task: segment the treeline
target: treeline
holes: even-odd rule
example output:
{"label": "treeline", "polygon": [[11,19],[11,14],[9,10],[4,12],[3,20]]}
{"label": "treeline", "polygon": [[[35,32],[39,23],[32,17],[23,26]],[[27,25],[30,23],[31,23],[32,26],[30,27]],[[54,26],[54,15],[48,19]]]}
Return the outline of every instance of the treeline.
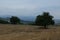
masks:
{"label": "treeline", "polygon": [[[34,23],[31,23],[31,25],[33,25],[44,26],[44,28],[47,28],[48,25],[54,25],[54,23],[55,23],[53,19],[54,17],[53,16],[48,13],[50,12],[43,12],[43,14],[41,15],[37,15],[36,19]],[[3,24],[22,24],[21,21],[21,19],[16,16],[13,16],[9,18],[9,21],[3,20],[0,19],[0,23]]]}
{"label": "treeline", "polygon": [[0,24],[20,24],[20,18],[19,18],[16,16],[11,16],[7,21],[7,18],[0,18]]}

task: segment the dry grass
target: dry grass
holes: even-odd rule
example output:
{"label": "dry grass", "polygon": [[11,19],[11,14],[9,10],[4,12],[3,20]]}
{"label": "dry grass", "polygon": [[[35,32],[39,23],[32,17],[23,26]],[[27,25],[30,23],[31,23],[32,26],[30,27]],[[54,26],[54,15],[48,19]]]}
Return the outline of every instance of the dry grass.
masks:
{"label": "dry grass", "polygon": [[38,26],[25,25],[10,25],[0,24],[0,40],[60,40],[60,27],[54,27],[52,25],[50,29],[36,29]]}

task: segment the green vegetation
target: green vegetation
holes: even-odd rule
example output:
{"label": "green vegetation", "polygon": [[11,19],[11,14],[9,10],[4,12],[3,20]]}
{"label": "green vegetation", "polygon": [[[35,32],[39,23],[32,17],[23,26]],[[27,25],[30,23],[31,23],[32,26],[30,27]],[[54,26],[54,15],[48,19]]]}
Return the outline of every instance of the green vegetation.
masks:
{"label": "green vegetation", "polygon": [[4,20],[0,20],[0,24],[9,24],[9,22]]}
{"label": "green vegetation", "polygon": [[8,19],[10,20],[5,20],[3,19],[2,21],[0,17],[0,23],[2,24],[24,24],[27,23],[25,24],[32,25],[44,26],[45,29],[49,27],[46,26],[50,25],[54,25],[55,23],[53,19],[54,17],[49,14],[49,12],[43,12],[43,14],[42,15],[38,15],[36,18],[35,22],[28,21],[24,21],[25,22],[23,23],[22,23],[23,21],[21,21],[23,19],[21,19],[16,16],[10,16],[12,17]]}
{"label": "green vegetation", "polygon": [[43,12],[43,14],[42,15],[38,15],[36,19],[35,24],[40,26],[44,26],[44,28],[47,28],[48,25],[54,25],[55,21],[54,23],[53,16],[50,15],[49,12]]}
{"label": "green vegetation", "polygon": [[20,24],[20,19],[18,17],[14,16],[13,15],[10,19],[10,23],[13,24]]}

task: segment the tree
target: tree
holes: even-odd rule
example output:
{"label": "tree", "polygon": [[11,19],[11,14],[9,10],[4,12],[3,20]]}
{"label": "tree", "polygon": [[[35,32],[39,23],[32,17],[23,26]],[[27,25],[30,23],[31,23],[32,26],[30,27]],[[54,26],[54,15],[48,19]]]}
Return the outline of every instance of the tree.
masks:
{"label": "tree", "polygon": [[10,19],[10,23],[13,24],[20,24],[20,19],[18,17],[14,16],[13,15]]}
{"label": "tree", "polygon": [[43,14],[42,15],[38,15],[35,21],[35,24],[40,26],[44,26],[44,28],[47,28],[48,25],[54,25],[55,21],[54,23],[53,16],[50,15],[49,12],[43,12]]}

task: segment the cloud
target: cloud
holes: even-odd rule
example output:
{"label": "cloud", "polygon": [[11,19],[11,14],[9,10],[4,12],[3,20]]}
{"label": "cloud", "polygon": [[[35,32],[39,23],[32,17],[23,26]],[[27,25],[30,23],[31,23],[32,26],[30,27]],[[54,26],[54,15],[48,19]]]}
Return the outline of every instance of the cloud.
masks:
{"label": "cloud", "polygon": [[0,0],[0,15],[18,15],[22,16],[21,15],[25,16],[29,16],[33,15],[31,16],[35,15],[35,16],[39,14],[40,14],[45,11],[49,11],[51,14],[55,16],[55,18],[58,17],[60,17],[59,15],[60,11],[60,0]]}

